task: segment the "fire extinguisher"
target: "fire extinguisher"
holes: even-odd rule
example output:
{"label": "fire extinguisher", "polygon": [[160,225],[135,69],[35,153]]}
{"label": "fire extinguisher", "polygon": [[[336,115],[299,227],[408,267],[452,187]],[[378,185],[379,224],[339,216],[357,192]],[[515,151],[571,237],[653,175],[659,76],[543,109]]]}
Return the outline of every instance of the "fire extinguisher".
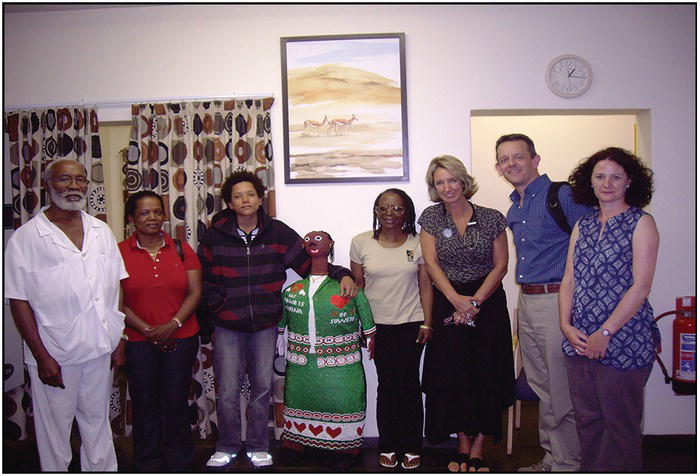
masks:
{"label": "fire extinguisher", "polygon": [[676,315],[673,324],[673,372],[671,378],[657,352],[656,357],[664,374],[666,383],[671,383],[674,393],[684,395],[696,395],[696,389],[696,297],[692,296],[676,297],[676,309],[662,314],[655,318],[656,322],[667,315]]}

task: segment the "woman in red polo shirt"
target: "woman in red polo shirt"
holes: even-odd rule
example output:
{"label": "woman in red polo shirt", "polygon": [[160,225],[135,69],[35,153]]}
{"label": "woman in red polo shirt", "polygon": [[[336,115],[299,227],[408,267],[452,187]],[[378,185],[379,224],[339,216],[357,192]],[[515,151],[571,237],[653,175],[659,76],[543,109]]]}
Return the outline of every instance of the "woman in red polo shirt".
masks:
{"label": "woman in red polo shirt", "polygon": [[162,198],[152,191],[140,191],[131,196],[125,204],[125,218],[135,226],[135,234],[118,244],[130,278],[122,280],[127,341],[126,347],[127,374],[133,407],[133,422],[132,433],[136,470],[140,472],[183,471],[191,469],[195,456],[187,400],[193,363],[197,355],[199,326],[193,314],[199,302],[201,293],[201,270],[198,258],[187,243],[181,242],[182,259],[173,239],[161,229],[165,214]]}

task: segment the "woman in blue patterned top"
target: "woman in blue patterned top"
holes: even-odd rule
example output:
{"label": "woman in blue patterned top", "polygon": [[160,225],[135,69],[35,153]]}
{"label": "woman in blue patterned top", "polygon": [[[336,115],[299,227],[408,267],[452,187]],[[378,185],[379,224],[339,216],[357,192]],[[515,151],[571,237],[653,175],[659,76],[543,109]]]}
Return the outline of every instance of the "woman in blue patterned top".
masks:
{"label": "woman in blue patterned top", "polygon": [[565,272],[559,295],[560,323],[565,339],[563,343],[572,400],[581,447],[581,471],[638,472],[642,470],[641,431],[644,387],[652,369],[655,349],[661,340],[647,297],[652,285],[659,243],[659,235],[653,217],[640,209],[649,203],[653,192],[652,173],[636,156],[622,149],[611,147],[598,152],[580,164],[569,177],[574,199],[580,203],[598,207],[597,211],[581,218],[572,231]]}

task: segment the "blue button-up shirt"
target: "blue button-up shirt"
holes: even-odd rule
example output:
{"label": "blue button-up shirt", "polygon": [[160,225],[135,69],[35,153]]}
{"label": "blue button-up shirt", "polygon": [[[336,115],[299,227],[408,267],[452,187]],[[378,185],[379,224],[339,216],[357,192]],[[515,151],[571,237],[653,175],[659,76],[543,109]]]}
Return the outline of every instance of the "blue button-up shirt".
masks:
{"label": "blue button-up shirt", "polygon": [[[516,282],[530,284],[560,282],[564,272],[569,239],[569,235],[560,228],[551,216],[547,208],[547,193],[552,182],[544,173],[525,188],[522,204],[520,195],[516,190],[511,193],[510,198],[513,203],[507,213],[508,226],[512,230],[516,249]],[[568,222],[572,228],[579,218],[594,211],[590,207],[575,203],[572,198],[571,188],[564,184],[559,191],[559,200]]]}

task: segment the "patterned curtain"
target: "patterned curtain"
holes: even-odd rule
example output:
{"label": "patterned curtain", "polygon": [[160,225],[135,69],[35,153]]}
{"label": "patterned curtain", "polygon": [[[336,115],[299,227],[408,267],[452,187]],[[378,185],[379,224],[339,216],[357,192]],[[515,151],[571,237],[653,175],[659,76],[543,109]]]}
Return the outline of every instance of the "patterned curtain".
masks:
{"label": "patterned curtain", "polygon": [[[221,188],[224,180],[235,170],[246,169],[258,174],[267,189],[262,206],[274,217],[274,182],[272,145],[270,129],[270,111],[274,98],[257,99],[157,104],[136,104],[132,106],[132,127],[123,170],[125,176],[124,189],[125,198],[139,190],[151,190],[162,195],[169,216],[163,227],[171,236],[187,241],[196,251],[199,240],[215,213],[222,209]],[[193,370],[193,378],[190,395],[190,405],[197,417],[196,427],[202,439],[211,434],[212,424],[216,425],[214,382],[211,343],[201,344]],[[125,434],[130,434],[130,401],[127,396],[126,412],[124,416]],[[126,225],[126,237],[133,232],[130,225]]]}
{"label": "patterned curtain", "polygon": [[5,129],[9,139],[14,225],[15,229],[33,217],[47,201],[41,188],[41,175],[46,167],[52,160],[60,158],[70,158],[78,160],[86,167],[90,183],[88,191],[87,213],[106,221],[104,178],[97,112],[92,108],[50,108],[41,110],[13,111],[5,115]]}
{"label": "patterned curtain", "polygon": [[[141,104],[132,106],[132,127],[126,162],[123,169],[125,176],[125,198],[139,190],[152,190],[162,195],[168,210],[169,221],[163,226],[172,236],[185,240],[196,250],[199,236],[204,232],[214,214],[221,209],[221,184],[236,169],[247,169],[257,174],[268,189],[262,206],[274,216],[274,177],[272,163],[272,144],[270,130],[270,111],[274,98],[258,98],[260,99],[159,104]],[[127,228],[127,236],[132,232]]]}
{"label": "patterned curtain", "polygon": [[[41,189],[41,175],[49,163],[58,158],[74,158],[85,166],[90,181],[86,212],[106,221],[104,177],[98,119],[96,109],[84,107],[58,108],[12,111],[4,115],[4,126],[9,144],[9,156],[11,168],[13,223],[15,229],[36,215],[47,202],[47,194]],[[25,384],[4,394],[5,407],[4,418],[5,438],[18,440],[28,438],[28,430],[33,433],[33,425],[27,425],[27,418],[31,419],[31,387],[27,376]]]}

